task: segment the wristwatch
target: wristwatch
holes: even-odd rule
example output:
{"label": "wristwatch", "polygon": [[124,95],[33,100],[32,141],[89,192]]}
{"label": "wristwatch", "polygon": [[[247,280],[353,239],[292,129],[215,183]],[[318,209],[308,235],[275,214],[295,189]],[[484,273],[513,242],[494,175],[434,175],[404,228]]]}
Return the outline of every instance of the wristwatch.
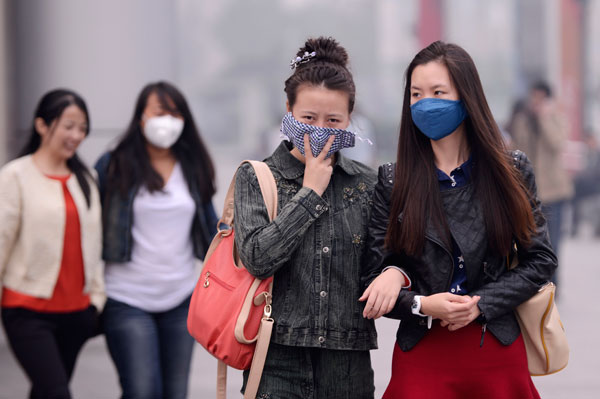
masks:
{"label": "wristwatch", "polygon": [[422,295],[415,295],[412,302],[411,309],[412,314],[417,315],[423,317],[427,317],[427,315],[423,314],[420,312],[421,308],[421,301]]}
{"label": "wristwatch", "polygon": [[422,317],[426,317],[427,319],[427,325],[428,329],[431,329],[432,325],[432,316],[426,315],[422,313],[421,312],[421,299],[424,295],[415,295],[412,302],[411,308],[411,312],[415,315]]}

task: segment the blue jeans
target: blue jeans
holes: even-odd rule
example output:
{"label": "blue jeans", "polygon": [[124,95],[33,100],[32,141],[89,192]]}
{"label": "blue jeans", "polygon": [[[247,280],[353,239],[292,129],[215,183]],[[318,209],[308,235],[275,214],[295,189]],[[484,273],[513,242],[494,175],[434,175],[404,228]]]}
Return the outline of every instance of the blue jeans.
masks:
{"label": "blue jeans", "polygon": [[187,316],[190,298],[174,308],[164,312],[150,313],[115,300],[108,298],[103,314],[105,335],[110,354],[118,372],[124,399],[178,399],[186,397],[191,359],[194,341],[187,331]]}
{"label": "blue jeans", "polygon": [[[563,212],[565,201],[557,201],[553,202],[542,204],[542,211],[546,219],[550,241],[557,259],[559,259],[559,265],[561,264],[559,254],[560,246],[562,239],[562,224]],[[558,272],[556,272],[552,278],[552,281],[556,284],[558,284]]]}

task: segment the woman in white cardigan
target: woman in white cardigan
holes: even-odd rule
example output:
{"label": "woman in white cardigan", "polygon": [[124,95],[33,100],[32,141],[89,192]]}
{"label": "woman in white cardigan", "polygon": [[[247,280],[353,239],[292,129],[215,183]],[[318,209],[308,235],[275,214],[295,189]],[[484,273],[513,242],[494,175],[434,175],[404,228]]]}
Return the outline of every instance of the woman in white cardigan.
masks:
{"label": "woman in white cardigan", "polygon": [[98,191],[94,178],[76,154],[76,149],[89,132],[89,117],[85,103],[79,95],[67,90],[53,90],[42,97],[35,113],[31,136],[20,157],[6,164],[0,171],[0,283],[2,287],[2,321],[12,350],[31,382],[30,398],[71,398],[69,383],[77,356],[86,340],[97,330],[98,313],[104,305],[103,265],[101,261],[101,211]]}

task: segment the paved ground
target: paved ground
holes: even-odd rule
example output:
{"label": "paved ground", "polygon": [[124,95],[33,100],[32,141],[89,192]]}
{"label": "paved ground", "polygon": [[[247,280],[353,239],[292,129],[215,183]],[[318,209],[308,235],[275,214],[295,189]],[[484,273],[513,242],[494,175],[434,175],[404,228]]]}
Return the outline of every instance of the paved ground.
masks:
{"label": "paved ground", "polygon": [[[600,325],[600,268],[600,241],[591,239],[587,233],[582,238],[565,242],[561,256],[561,263],[559,308],[568,333],[571,347],[571,360],[567,369],[555,375],[533,378],[543,399],[585,399],[600,398],[600,346],[598,340]],[[120,393],[115,370],[107,354],[103,338],[96,338],[88,343],[81,354],[72,383],[74,398],[99,399],[117,398]],[[28,383],[8,349],[2,332],[0,336],[0,399],[14,399],[27,397]],[[396,322],[391,320],[383,319],[378,321],[380,349],[372,352],[373,365],[376,379],[377,397],[381,396],[388,382]],[[214,386],[217,362],[199,346],[195,348],[190,381],[190,398],[214,398]],[[237,398],[242,374],[236,370],[231,370],[229,377],[229,398]]]}

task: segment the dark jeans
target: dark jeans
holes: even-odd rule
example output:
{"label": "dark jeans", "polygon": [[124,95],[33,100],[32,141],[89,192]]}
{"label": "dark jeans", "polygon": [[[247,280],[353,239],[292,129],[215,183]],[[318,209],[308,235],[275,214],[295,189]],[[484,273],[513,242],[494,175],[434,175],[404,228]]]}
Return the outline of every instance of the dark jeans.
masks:
{"label": "dark jeans", "polygon": [[69,383],[73,372],[77,357],[85,341],[95,333],[98,320],[96,309],[92,306],[83,311],[64,313],[42,313],[20,308],[2,308],[2,320],[10,346],[17,360],[24,370],[31,383],[30,398],[56,399],[71,398]]}
{"label": "dark jeans", "polygon": [[[374,397],[374,378],[369,351],[358,351],[336,350],[287,346],[270,343],[264,369],[256,398],[261,399],[370,399]],[[242,393],[244,393],[249,373],[247,369],[243,374],[243,382]]]}
{"label": "dark jeans", "polygon": [[188,378],[194,341],[187,331],[187,316],[190,298],[173,309],[163,312],[151,313],[115,300],[108,298],[104,311],[103,318],[105,335],[110,354],[117,369],[124,399],[136,398],[143,399],[176,399],[185,398],[187,394]]}
{"label": "dark jeans", "polygon": [[[559,253],[562,236],[562,226],[563,212],[565,201],[556,201],[554,202],[546,203],[542,205],[542,211],[547,221],[548,230],[551,244],[559,262],[560,267],[560,260]],[[556,285],[558,282],[558,270],[551,279]]]}

